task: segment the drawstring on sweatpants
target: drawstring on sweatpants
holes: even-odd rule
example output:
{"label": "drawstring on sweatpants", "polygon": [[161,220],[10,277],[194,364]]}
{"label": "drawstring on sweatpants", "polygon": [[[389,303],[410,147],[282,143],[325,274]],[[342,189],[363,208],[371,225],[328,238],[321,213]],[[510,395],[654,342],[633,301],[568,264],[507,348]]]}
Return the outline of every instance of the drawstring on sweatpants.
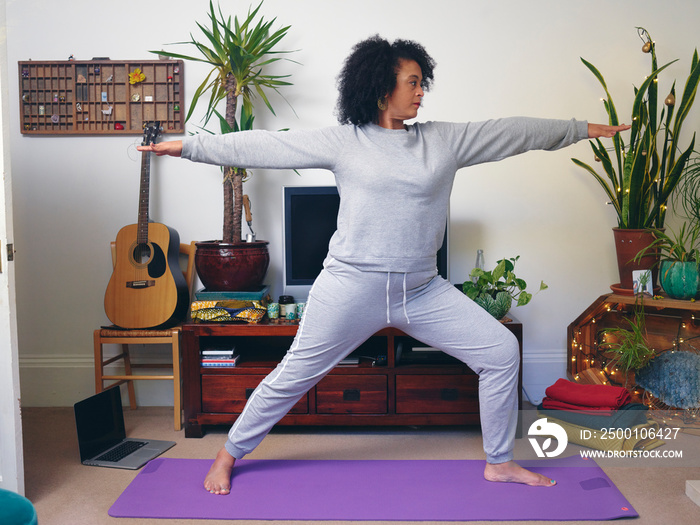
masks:
{"label": "drawstring on sweatpants", "polygon": [[390,278],[391,272],[387,272],[386,294],[386,306],[387,320],[387,324],[390,324],[390,300],[389,296],[390,286]]}
{"label": "drawstring on sweatpants", "polygon": [[[391,324],[390,313],[390,282],[391,272],[387,272],[386,297],[387,324]],[[404,271],[403,276],[403,300],[402,298],[403,309],[407,324],[410,324],[410,320],[407,313],[407,294],[406,283],[407,275]]]}
{"label": "drawstring on sweatpants", "polygon": [[403,284],[403,306],[404,314],[408,325],[409,323],[410,325],[410,320],[407,313],[406,303],[407,299],[406,288],[406,273],[404,273]]}

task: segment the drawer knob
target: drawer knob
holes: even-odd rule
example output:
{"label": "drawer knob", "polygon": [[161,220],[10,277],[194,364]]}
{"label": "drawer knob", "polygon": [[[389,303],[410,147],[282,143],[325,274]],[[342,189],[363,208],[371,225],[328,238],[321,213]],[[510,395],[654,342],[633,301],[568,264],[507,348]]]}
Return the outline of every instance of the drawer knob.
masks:
{"label": "drawer knob", "polygon": [[346,401],[360,401],[360,390],[358,389],[347,389],[343,391],[343,400]]}
{"label": "drawer knob", "polygon": [[251,398],[250,397],[253,393],[255,389],[256,388],[246,388],[245,391],[245,398],[247,399]]}
{"label": "drawer knob", "polygon": [[458,389],[454,388],[445,388],[441,390],[440,396],[441,400],[446,401],[457,401],[459,396]]}

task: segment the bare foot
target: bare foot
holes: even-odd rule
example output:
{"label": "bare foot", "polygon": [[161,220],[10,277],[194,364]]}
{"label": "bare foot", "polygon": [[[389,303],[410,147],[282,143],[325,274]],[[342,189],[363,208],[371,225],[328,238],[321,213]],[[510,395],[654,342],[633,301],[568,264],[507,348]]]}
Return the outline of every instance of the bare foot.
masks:
{"label": "bare foot", "polygon": [[522,483],[532,486],[546,486],[550,487],[556,485],[555,481],[540,474],[529,471],[525,469],[513,461],[504,463],[494,464],[487,463],[484,472],[484,476],[487,481],[500,482]]}
{"label": "bare foot", "polygon": [[212,494],[226,495],[230,493],[231,480],[231,476],[235,460],[223,447],[218,453],[204,481],[204,488]]}

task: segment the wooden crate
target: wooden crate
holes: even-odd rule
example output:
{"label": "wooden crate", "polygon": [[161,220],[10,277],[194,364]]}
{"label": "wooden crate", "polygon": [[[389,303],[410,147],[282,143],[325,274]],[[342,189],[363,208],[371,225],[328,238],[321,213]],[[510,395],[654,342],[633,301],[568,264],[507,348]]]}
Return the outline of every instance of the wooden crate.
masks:
{"label": "wooden crate", "polygon": [[[567,372],[570,379],[589,383],[590,372],[586,373],[582,379],[582,372],[592,368],[604,370],[607,381],[614,384],[633,387],[633,379],[624,375],[618,370],[610,366],[610,354],[600,349],[604,328],[627,327],[626,319],[633,317],[636,303],[635,297],[615,294],[605,294],[595,300],[567,329]],[[645,296],[641,304],[644,310],[648,345],[658,353],[668,351],[683,350],[684,343],[700,336],[700,303],[692,301],[683,301],[665,298],[653,298]]]}
{"label": "wooden crate", "polygon": [[[128,61],[96,60],[83,61],[19,61],[20,122],[21,132],[28,135],[88,135],[121,134],[142,135],[144,122],[161,121],[162,133],[182,133],[184,129],[184,66],[182,60]],[[129,83],[129,74],[140,69],[146,77],[143,81],[133,84]]]}

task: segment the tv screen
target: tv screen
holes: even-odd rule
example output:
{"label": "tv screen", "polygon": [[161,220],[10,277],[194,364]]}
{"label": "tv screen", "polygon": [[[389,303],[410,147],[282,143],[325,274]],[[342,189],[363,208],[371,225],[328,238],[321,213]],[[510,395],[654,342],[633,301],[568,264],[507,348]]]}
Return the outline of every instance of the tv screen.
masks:
{"label": "tv screen", "polygon": [[329,242],[337,227],[337,218],[340,200],[336,187],[284,187],[285,261],[285,284],[290,285],[311,285],[322,269],[324,260],[327,254]]}
{"label": "tv screen", "polygon": [[[316,186],[310,187],[288,186],[283,188],[284,218],[284,231],[285,287],[301,285],[311,285],[322,270],[324,260],[327,255],[329,242],[337,227],[337,217],[340,200],[336,186]],[[437,265],[439,274],[448,280],[448,241],[447,227],[442,245],[437,255]]]}

